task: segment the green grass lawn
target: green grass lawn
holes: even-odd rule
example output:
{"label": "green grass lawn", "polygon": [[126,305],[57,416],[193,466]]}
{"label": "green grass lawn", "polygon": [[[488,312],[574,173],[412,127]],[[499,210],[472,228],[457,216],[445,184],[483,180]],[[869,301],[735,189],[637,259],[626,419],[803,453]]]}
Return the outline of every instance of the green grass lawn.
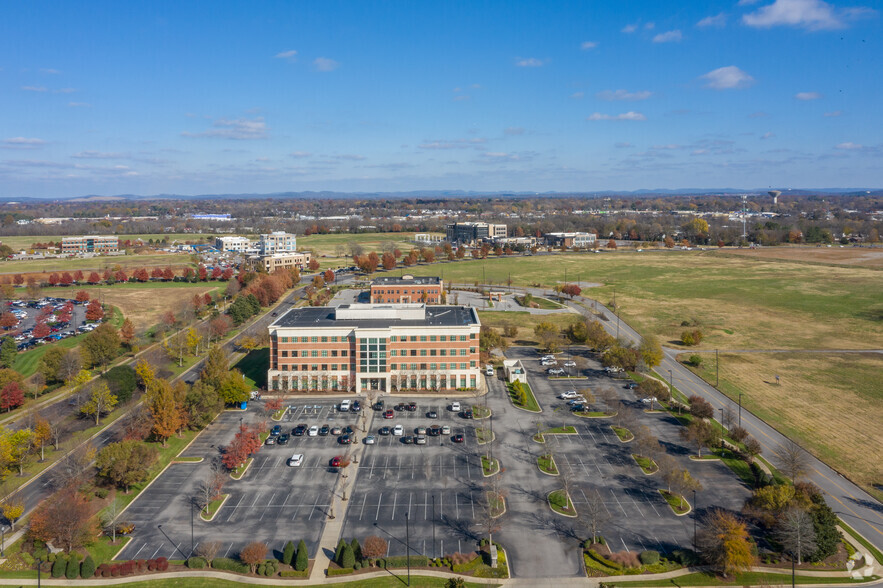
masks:
{"label": "green grass lawn", "polygon": [[240,370],[248,383],[255,388],[265,388],[267,384],[267,371],[269,368],[270,359],[269,346],[248,351],[247,355],[238,361],[233,367]]}
{"label": "green grass lawn", "polygon": [[652,458],[647,457],[635,454],[631,454],[633,458],[636,462],[646,474],[650,474],[654,473],[658,470],[658,466]]}
{"label": "green grass lawn", "polygon": [[475,431],[478,442],[478,444],[485,444],[490,442],[494,440],[495,435],[492,434],[489,428],[480,427],[476,427]]}
{"label": "green grass lawn", "polygon": [[125,536],[117,534],[116,543],[112,542],[110,537],[103,535],[86,547],[88,552],[97,566],[103,563],[111,561],[125,546],[131,540],[131,536]]}
{"label": "green grass lawn", "polygon": [[557,490],[552,492],[548,496],[548,503],[550,507],[554,512],[567,516],[576,516],[576,511],[570,497],[562,490]]}
{"label": "green grass lawn", "polygon": [[622,427],[613,426],[611,427],[618,437],[622,442],[627,442],[633,440],[634,436],[629,429]]}
{"label": "green grass lawn", "polygon": [[676,514],[682,514],[688,512],[691,508],[689,502],[682,496],[668,491],[664,489],[660,489],[659,491],[663,496],[669,505]]}
{"label": "green grass lawn", "polygon": [[222,494],[216,499],[209,503],[207,507],[201,511],[199,515],[202,519],[207,521],[211,520],[229,496],[229,494]]}
{"label": "green grass lawn", "polygon": [[[697,572],[666,580],[628,581],[615,580],[606,582],[605,585],[613,587],[648,588],[658,588],[662,586],[682,587],[687,586],[786,586],[791,584],[791,574],[752,572],[737,574],[731,579],[721,579],[711,573]],[[816,584],[860,584],[872,580],[857,581],[847,577],[812,577],[796,575],[794,583],[803,585]]]}
{"label": "green grass lawn", "polygon": [[104,269],[119,266],[126,270],[144,267],[150,268],[171,266],[176,269],[185,266],[194,266],[189,255],[185,254],[146,254],[134,255],[102,256],[91,258],[56,259],[56,258],[32,260],[8,261],[0,263],[0,273],[24,273],[43,272],[47,273],[82,270],[86,271],[104,271]]}
{"label": "green grass lawn", "polygon": [[546,454],[538,457],[537,462],[539,469],[543,472],[552,475],[558,475],[558,470],[553,457],[551,454]]}
{"label": "green grass lawn", "polygon": [[494,474],[498,472],[500,468],[499,461],[495,458],[488,459],[486,456],[482,456],[481,458],[483,473],[486,477]]}
{"label": "green grass lawn", "polygon": [[529,385],[525,383],[521,383],[525,391],[525,401],[523,404],[517,397],[511,384],[508,385],[509,397],[513,404],[514,405],[525,410],[538,413],[542,411]]}

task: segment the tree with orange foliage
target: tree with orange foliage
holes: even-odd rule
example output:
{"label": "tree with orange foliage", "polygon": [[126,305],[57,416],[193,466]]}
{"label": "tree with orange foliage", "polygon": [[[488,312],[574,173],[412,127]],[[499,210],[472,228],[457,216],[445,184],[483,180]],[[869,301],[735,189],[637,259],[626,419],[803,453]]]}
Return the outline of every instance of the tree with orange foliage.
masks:
{"label": "tree with orange foliage", "polygon": [[172,281],[174,278],[174,273],[171,267],[167,266],[163,271],[163,272],[162,276],[165,281]]}
{"label": "tree with orange foliage", "polygon": [[91,321],[97,321],[102,319],[104,315],[104,312],[100,303],[98,300],[93,300],[88,303],[86,310],[86,320]]}
{"label": "tree with orange foliage", "polygon": [[90,298],[90,296],[88,292],[83,290],[81,290],[76,293],[75,300],[79,302],[88,302]]}
{"label": "tree with orange foliage", "polygon": [[335,279],[335,274],[333,270],[329,269],[325,271],[323,276],[325,283],[332,283]]}
{"label": "tree with orange foliage", "polygon": [[94,538],[95,530],[90,522],[91,514],[90,506],[74,485],[65,487],[48,499],[43,501],[32,514],[29,521],[29,532],[32,537],[47,542],[52,542],[56,547],[60,547],[67,552],[81,547]]}
{"label": "tree with orange foliage", "polygon": [[0,327],[7,329],[15,327],[18,323],[18,319],[10,312],[3,312],[0,316]]}
{"label": "tree with orange foliage", "polygon": [[755,561],[747,529],[744,523],[737,519],[735,515],[720,509],[713,509],[705,519],[703,529],[697,539],[699,550],[708,563],[725,577],[750,570]]}
{"label": "tree with orange foliage", "polygon": [[135,339],[135,330],[134,325],[129,318],[126,317],[120,328],[119,334],[121,342],[131,348],[132,345]]}
{"label": "tree with orange foliage", "polygon": [[242,424],[239,431],[229,445],[224,448],[224,454],[222,458],[223,463],[230,471],[234,470],[245,463],[248,458],[259,450],[261,446],[259,434],[259,430]]}
{"label": "tree with orange foliage", "polygon": [[308,268],[312,271],[316,271],[320,268],[320,264],[317,259],[313,258],[309,261]]}
{"label": "tree with orange foliage", "polygon": [[396,259],[393,253],[389,252],[385,252],[382,256],[381,261],[382,267],[387,270],[391,270],[395,268],[397,264]]}
{"label": "tree with orange foliage", "polygon": [[164,447],[167,439],[176,434],[183,428],[185,421],[183,416],[184,412],[183,408],[178,401],[171,385],[168,381],[160,378],[154,378],[148,386],[145,395],[145,402],[153,419],[153,432],[161,441]]}
{"label": "tree with orange foliage", "polygon": [[268,548],[266,544],[261,542],[252,542],[245,546],[241,551],[238,558],[245,564],[250,566],[252,572],[254,572],[257,565],[266,559]]}

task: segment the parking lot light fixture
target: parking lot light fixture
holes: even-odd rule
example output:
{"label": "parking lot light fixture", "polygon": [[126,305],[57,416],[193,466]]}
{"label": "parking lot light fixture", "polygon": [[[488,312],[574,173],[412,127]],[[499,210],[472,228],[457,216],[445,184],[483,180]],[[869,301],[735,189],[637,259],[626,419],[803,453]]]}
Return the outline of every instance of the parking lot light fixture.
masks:
{"label": "parking lot light fixture", "polygon": [[694,550],[698,552],[697,535],[697,530],[698,506],[696,496],[697,496],[695,488],[692,492],[693,492],[693,511],[694,531],[693,542]]}

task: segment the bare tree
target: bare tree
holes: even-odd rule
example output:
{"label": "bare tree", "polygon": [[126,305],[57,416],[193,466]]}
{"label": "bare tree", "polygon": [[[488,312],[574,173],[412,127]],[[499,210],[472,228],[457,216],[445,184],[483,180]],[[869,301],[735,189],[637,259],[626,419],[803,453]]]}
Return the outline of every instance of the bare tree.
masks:
{"label": "bare tree", "polygon": [[119,497],[115,497],[113,501],[106,507],[101,516],[101,522],[104,528],[105,535],[110,534],[114,543],[116,541],[117,521],[125,506]]}
{"label": "bare tree", "polygon": [[657,465],[659,469],[662,479],[666,482],[668,491],[670,492],[674,481],[679,472],[679,465],[675,459],[670,455],[666,453],[661,453],[656,459]]}
{"label": "bare tree", "polygon": [[500,480],[503,476],[499,474],[486,479],[482,487],[482,495],[478,501],[479,509],[479,513],[478,524],[482,533],[487,535],[491,544],[493,541],[493,533],[497,532],[502,528],[501,507],[500,502],[505,499],[505,495],[500,486]]}
{"label": "bare tree", "polygon": [[96,449],[90,442],[68,454],[53,470],[54,474],[54,480],[58,488],[70,486],[77,486],[91,473],[92,467],[92,463],[96,454]]}
{"label": "bare tree", "polygon": [[635,447],[636,451],[639,455],[653,459],[659,452],[661,448],[657,439],[646,425],[641,425],[634,430],[635,440]]}
{"label": "bare tree", "polygon": [[615,412],[619,398],[619,397],[615,390],[609,387],[604,387],[599,390],[599,395],[604,403],[609,413]]}
{"label": "bare tree", "polygon": [[195,498],[197,506],[203,511],[207,509],[208,505],[220,495],[225,482],[228,478],[226,469],[220,459],[214,459],[211,463],[208,471],[204,479],[198,487],[198,493]]}
{"label": "bare tree", "polygon": [[195,551],[197,555],[204,558],[210,565],[213,560],[221,550],[222,546],[221,542],[215,541],[200,542]]}
{"label": "bare tree", "polygon": [[736,420],[736,414],[732,407],[728,405],[725,408],[723,412],[723,424],[725,428],[728,432],[733,428],[733,424]]}
{"label": "bare tree", "polygon": [[781,449],[779,453],[779,469],[795,483],[807,475],[809,469],[809,465],[806,453],[800,446],[789,439]]}
{"label": "bare tree", "polygon": [[776,537],[793,559],[800,565],[804,556],[810,555],[816,551],[817,547],[813,520],[807,512],[798,508],[789,508],[779,518],[776,529]]}
{"label": "bare tree", "polygon": [[585,530],[591,533],[591,539],[593,543],[596,542],[599,534],[599,529],[605,525],[609,521],[611,517],[609,512],[600,493],[597,489],[591,489],[583,492],[586,498],[586,502],[577,510],[577,521]]}

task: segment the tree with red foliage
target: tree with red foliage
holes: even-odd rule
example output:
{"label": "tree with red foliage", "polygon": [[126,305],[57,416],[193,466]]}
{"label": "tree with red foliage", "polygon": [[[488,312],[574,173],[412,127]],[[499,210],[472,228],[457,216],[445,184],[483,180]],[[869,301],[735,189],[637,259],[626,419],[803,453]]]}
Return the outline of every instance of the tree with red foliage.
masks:
{"label": "tree with red foliage", "polygon": [[22,274],[15,274],[13,278],[14,284],[17,285],[22,285],[24,282],[24,278]]}
{"label": "tree with red foliage", "polygon": [[56,286],[59,284],[60,278],[58,274],[57,273],[53,273],[48,277],[48,282],[50,286]]}
{"label": "tree with red foliage", "polygon": [[114,279],[113,274],[109,268],[104,271],[102,275],[102,280],[103,278],[104,282],[110,284]]}
{"label": "tree with red foliage", "polygon": [[309,261],[308,268],[312,271],[316,271],[318,270],[320,265],[317,259],[314,258]]}
{"label": "tree with red foliage", "polygon": [[219,266],[214,266],[212,270],[211,277],[212,280],[219,280],[223,272]]}
{"label": "tree with red foliage", "polygon": [[174,278],[174,273],[171,267],[166,267],[163,271],[163,276],[162,276],[165,281],[172,281]]}
{"label": "tree with red foliage", "polygon": [[[85,302],[89,301],[90,297],[89,293],[87,291],[81,290],[76,293],[75,300],[79,302]],[[97,278],[97,273],[96,276]]]}
{"label": "tree with red foliage", "polygon": [[396,258],[393,253],[385,252],[382,256],[381,263],[384,269],[389,270],[393,270],[396,266]]}
{"label": "tree with red foliage", "polygon": [[224,455],[221,462],[230,470],[233,470],[244,464],[246,460],[260,449],[261,444],[259,434],[259,430],[242,424],[239,431],[229,445],[223,449]]}
{"label": "tree with red foliage", "polygon": [[101,278],[97,272],[93,271],[94,272],[91,272],[87,280],[89,284],[95,285],[99,283],[101,280]]}
{"label": "tree with red foliage", "polygon": [[125,270],[121,269],[116,272],[115,271],[114,277],[117,282],[125,282],[128,280],[128,276]]}
{"label": "tree with red foliage", "polygon": [[195,273],[193,269],[194,268],[189,268],[189,267],[182,271],[182,277],[189,281],[194,277]]}
{"label": "tree with red foliage", "polygon": [[91,300],[87,306],[86,311],[86,320],[93,321],[97,321],[103,318],[104,312],[100,303],[98,300]]}
{"label": "tree with red foliage", "polygon": [[39,339],[49,336],[51,333],[51,329],[46,323],[42,322],[37,322],[34,327],[32,334],[34,338]]}
{"label": "tree with red foliage", "polygon": [[576,296],[579,296],[581,293],[581,289],[578,285],[574,284],[566,284],[561,290],[561,292],[567,295],[572,299]]}
{"label": "tree with red foliage", "polygon": [[31,516],[29,522],[29,535],[44,542],[50,542],[68,552],[82,546],[93,538],[95,529],[90,523],[91,513],[90,505],[74,484],[63,488],[57,493],[40,504]]}
{"label": "tree with red foliage", "polygon": [[334,281],[335,279],[335,275],[333,270],[329,269],[324,272],[323,278],[326,283],[330,283]]}
{"label": "tree with red foliage", "polygon": [[168,327],[173,327],[177,324],[177,319],[172,311],[166,311],[162,316],[162,322]]}
{"label": "tree with red foliage", "polygon": [[222,280],[227,281],[228,281],[232,278],[234,274],[234,270],[232,268],[228,267],[223,272],[222,276]]}
{"label": "tree with red foliage", "polygon": [[135,339],[135,330],[134,325],[128,317],[122,323],[119,333],[121,342],[131,348],[132,345]]}
{"label": "tree with red foliage", "polygon": [[232,327],[232,320],[228,315],[222,314],[209,321],[209,331],[212,337],[217,340],[227,334]]}
{"label": "tree with red foliage", "polygon": [[207,268],[203,265],[201,263],[198,267],[198,272],[199,280],[202,281],[206,281],[208,276]]}
{"label": "tree with red foliage", "polygon": [[7,411],[7,412],[24,404],[24,392],[19,383],[15,381],[11,381],[4,387],[0,391],[0,409]]}
{"label": "tree with red foliage", "polygon": [[156,267],[151,271],[150,276],[153,279],[162,279],[163,277],[163,270],[160,268]]}
{"label": "tree with red foliage", "polygon": [[0,327],[6,330],[18,326],[18,319],[10,312],[3,312],[0,316]]}
{"label": "tree with red foliage", "polygon": [[191,301],[191,304],[195,312],[198,314],[203,307],[203,297],[198,294],[194,294],[194,295]]}
{"label": "tree with red foliage", "polygon": [[433,263],[435,259],[435,252],[430,249],[424,249],[421,251],[421,255],[426,263]]}
{"label": "tree with red foliage", "polygon": [[206,292],[203,296],[203,302],[204,306],[211,306],[214,302],[212,297],[210,293]]}
{"label": "tree with red foliage", "polygon": [[617,247],[615,240],[612,238],[608,241],[607,246],[607,248],[610,249],[616,249]]}
{"label": "tree with red foliage", "polygon": [[60,284],[63,286],[70,286],[73,282],[73,277],[70,273],[66,271],[62,275],[60,279]]}
{"label": "tree with red foliage", "polygon": [[149,281],[149,276],[148,271],[144,268],[139,268],[133,274],[136,280],[143,283]]}
{"label": "tree with red foliage", "polygon": [[76,271],[73,276],[75,282],[79,282],[83,280],[84,278],[84,272],[81,270],[76,270]]}

